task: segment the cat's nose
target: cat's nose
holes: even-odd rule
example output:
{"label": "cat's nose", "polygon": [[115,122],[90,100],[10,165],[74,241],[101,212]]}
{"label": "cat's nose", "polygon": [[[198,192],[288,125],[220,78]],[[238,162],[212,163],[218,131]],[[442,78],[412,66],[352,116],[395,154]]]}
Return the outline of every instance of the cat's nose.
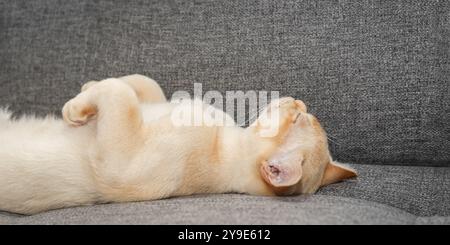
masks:
{"label": "cat's nose", "polygon": [[295,102],[299,108],[300,110],[301,111],[305,113],[307,113],[307,108],[304,102],[300,100],[295,100]]}

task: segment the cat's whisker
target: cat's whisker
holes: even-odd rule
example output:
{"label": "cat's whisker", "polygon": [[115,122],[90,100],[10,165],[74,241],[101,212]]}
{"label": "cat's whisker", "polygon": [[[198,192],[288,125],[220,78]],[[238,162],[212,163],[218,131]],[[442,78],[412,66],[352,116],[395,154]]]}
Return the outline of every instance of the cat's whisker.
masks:
{"label": "cat's whisker", "polygon": [[337,145],[340,145],[337,141],[332,139],[333,138],[327,137],[329,141]]}
{"label": "cat's whisker", "polygon": [[336,139],[338,138],[330,134],[327,134],[327,136],[332,138]]}

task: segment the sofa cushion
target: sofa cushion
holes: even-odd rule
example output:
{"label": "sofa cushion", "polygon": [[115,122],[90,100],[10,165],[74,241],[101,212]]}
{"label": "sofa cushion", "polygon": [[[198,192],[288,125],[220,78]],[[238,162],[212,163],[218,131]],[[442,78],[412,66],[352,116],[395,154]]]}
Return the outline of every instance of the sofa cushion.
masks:
{"label": "sofa cushion", "polygon": [[[4,213],[0,213],[0,223],[9,224],[450,224],[450,200],[449,168],[413,167],[354,165],[359,172],[360,176],[358,180],[347,181],[324,188],[315,195],[307,195],[291,197],[258,197],[234,194],[212,195],[203,195],[174,198],[163,200],[133,203],[110,204],[71,208],[51,211],[31,216],[23,216]],[[430,175],[440,176],[431,179]]]}
{"label": "sofa cushion", "polygon": [[321,189],[318,193],[324,195],[330,195],[354,198],[377,202],[392,206],[420,216],[450,216],[450,168],[442,167],[429,167],[395,166],[367,165],[354,164],[350,165],[358,171],[359,177],[355,179],[331,185]]}
{"label": "sofa cushion", "polygon": [[402,210],[381,204],[362,200],[339,197],[318,195],[309,195],[294,197],[258,197],[243,195],[222,195],[194,196],[147,202],[120,204],[111,204],[56,210],[31,216],[12,216],[8,214],[0,214],[0,223],[7,224],[253,224],[350,224],[434,224],[449,223],[450,219],[443,217],[435,217],[419,218]]}
{"label": "sofa cushion", "polygon": [[450,1],[410,1],[394,2],[325,1],[315,2],[290,0],[282,1],[225,1],[219,0],[175,1],[91,1],[19,0],[15,1],[0,1],[0,105],[9,104],[16,112],[58,113],[64,102],[77,93],[81,84],[89,80],[134,73],[149,75],[161,83],[168,94],[180,89],[192,91],[194,82],[204,83],[204,90],[279,90],[283,96],[293,96],[305,100],[312,112],[320,118],[333,139],[332,150],[339,160],[348,162],[413,165],[448,166],[450,162],[450,126],[449,55],[450,23],[448,19]]}
{"label": "sofa cushion", "polygon": [[438,216],[434,216],[432,217],[418,217],[415,223],[417,225],[449,225],[450,223],[450,216],[444,217]]}

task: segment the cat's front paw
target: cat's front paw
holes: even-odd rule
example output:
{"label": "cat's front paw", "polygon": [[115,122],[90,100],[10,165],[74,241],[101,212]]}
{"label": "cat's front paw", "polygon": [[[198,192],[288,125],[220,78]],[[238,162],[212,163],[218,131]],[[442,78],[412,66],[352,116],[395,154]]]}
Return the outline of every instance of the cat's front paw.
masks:
{"label": "cat's front paw", "polygon": [[95,80],[87,82],[86,83],[82,85],[81,90],[81,92],[83,92],[90,88],[94,85],[98,83],[98,81],[93,81]]}
{"label": "cat's front paw", "polygon": [[279,118],[278,125],[279,134],[282,138],[285,135],[297,120],[302,113],[306,111],[306,107],[302,101],[289,97],[285,97],[280,99],[280,100],[273,103],[270,109],[272,113],[277,113]]}
{"label": "cat's front paw", "polygon": [[306,112],[306,107],[302,101],[293,99],[292,97],[285,97],[280,99],[272,101],[270,104],[253,125],[262,137],[267,137],[282,140],[286,134],[293,125],[297,120],[301,114]]}
{"label": "cat's front paw", "polygon": [[64,106],[62,110],[62,115],[65,122],[72,126],[78,127],[83,125],[90,121],[97,113],[96,107],[88,102],[83,93],[67,102]]}

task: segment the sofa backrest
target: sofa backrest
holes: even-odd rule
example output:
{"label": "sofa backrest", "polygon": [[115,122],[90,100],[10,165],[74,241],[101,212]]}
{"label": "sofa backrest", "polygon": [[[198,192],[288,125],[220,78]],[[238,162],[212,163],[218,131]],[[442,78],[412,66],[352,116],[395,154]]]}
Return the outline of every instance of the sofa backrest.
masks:
{"label": "sofa backrest", "polygon": [[10,105],[16,113],[33,112],[40,114],[51,112],[58,113],[64,102],[77,93],[81,84],[86,81],[135,73],[147,75],[160,82],[168,95],[177,90],[192,91],[194,82],[203,83],[203,90],[279,90],[282,96],[292,96],[304,100],[314,114],[319,118],[330,135],[330,146],[335,157],[340,161],[367,164],[392,164],[450,166],[450,94],[450,52],[450,1],[288,1],[194,0],[127,1],[79,0],[75,1],[33,0],[6,1],[0,0],[0,105]]}

